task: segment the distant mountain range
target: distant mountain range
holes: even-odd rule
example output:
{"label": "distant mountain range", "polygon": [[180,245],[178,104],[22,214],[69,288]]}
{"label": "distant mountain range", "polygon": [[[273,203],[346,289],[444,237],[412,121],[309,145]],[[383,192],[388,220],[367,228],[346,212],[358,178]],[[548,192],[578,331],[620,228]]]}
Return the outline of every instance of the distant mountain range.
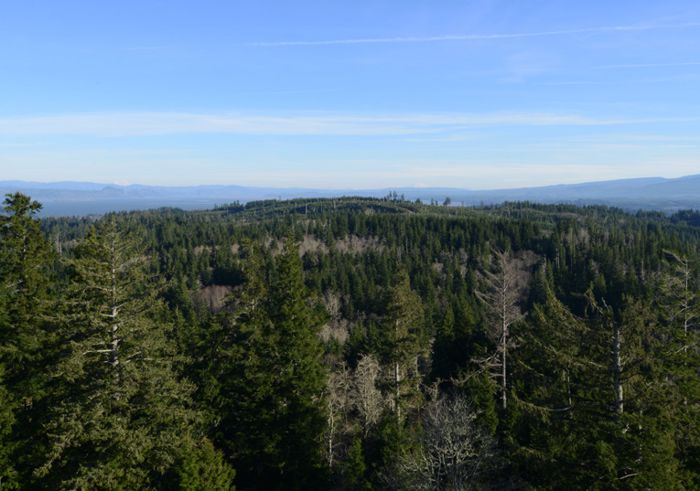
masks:
{"label": "distant mountain range", "polygon": [[62,182],[44,183],[20,181],[0,181],[0,194],[22,191],[44,204],[44,216],[79,215],[96,215],[111,211],[138,210],[165,207],[175,207],[185,209],[204,209],[236,201],[245,202],[264,199],[285,199],[303,197],[327,197],[350,196],[384,197],[393,191],[410,200],[419,199],[424,202],[435,200],[442,203],[448,196],[453,205],[469,206],[500,203],[506,201],[529,201],[547,203],[596,204],[614,206],[630,210],[658,210],[670,212],[680,209],[700,209],[700,174],[671,179],[657,177],[628,179],[513,189],[473,190],[454,188],[415,188],[353,189],[331,190],[303,188],[275,188],[216,185],[181,187],[103,184],[84,182]]}

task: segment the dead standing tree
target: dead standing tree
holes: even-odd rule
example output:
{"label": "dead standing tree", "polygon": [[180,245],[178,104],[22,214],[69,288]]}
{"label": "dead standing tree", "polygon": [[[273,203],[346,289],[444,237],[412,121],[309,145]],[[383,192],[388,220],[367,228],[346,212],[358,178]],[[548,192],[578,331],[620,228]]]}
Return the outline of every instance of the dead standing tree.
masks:
{"label": "dead standing tree", "polygon": [[665,253],[669,261],[671,272],[665,276],[665,283],[664,288],[672,306],[669,315],[671,323],[682,327],[683,333],[686,336],[696,328],[700,309],[698,306],[698,293],[693,287],[693,273],[690,262],[687,257],[675,253],[667,250]]}
{"label": "dead standing tree", "polygon": [[327,423],[325,435],[325,441],[326,461],[329,468],[332,468],[335,462],[336,448],[338,444],[338,436],[347,431],[347,413],[350,407],[350,400],[352,380],[351,373],[347,366],[344,363],[330,373],[327,382],[326,392],[327,414]]}
{"label": "dead standing tree", "polygon": [[423,429],[415,449],[402,455],[398,462],[395,479],[400,479],[399,487],[414,490],[445,490],[454,491],[480,488],[479,477],[494,454],[495,443],[491,435],[477,422],[478,416],[464,396],[459,396],[452,398],[441,398],[428,404],[422,418]]}
{"label": "dead standing tree", "polygon": [[352,392],[351,394],[352,404],[359,417],[363,432],[365,437],[379,420],[385,405],[384,398],[377,386],[380,375],[380,366],[378,361],[373,355],[369,354],[361,357],[354,372]]}
{"label": "dead standing tree", "polygon": [[521,308],[520,303],[529,280],[528,263],[532,261],[531,257],[516,258],[512,253],[493,249],[489,266],[481,270],[478,274],[480,286],[475,293],[477,297],[485,306],[487,315],[486,333],[496,346],[494,353],[486,358],[477,360],[481,371],[485,371],[493,378],[500,381],[500,392],[501,406],[504,411],[507,407],[508,373],[507,369],[508,353],[514,344],[510,331],[512,325],[522,318],[524,314]]}

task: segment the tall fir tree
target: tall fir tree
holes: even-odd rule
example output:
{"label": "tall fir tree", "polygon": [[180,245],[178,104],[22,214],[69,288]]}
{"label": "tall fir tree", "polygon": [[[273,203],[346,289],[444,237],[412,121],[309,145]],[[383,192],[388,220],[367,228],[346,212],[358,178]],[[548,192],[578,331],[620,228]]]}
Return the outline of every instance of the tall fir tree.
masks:
{"label": "tall fir tree", "polygon": [[236,311],[225,316],[232,332],[232,341],[225,354],[227,358],[223,365],[230,367],[221,374],[228,378],[223,382],[221,431],[224,438],[233,442],[230,450],[239,476],[237,483],[241,489],[319,489],[323,488],[322,453],[321,449],[325,420],[325,405],[323,399],[326,383],[326,372],[322,364],[322,349],[318,333],[321,322],[311,307],[304,283],[302,267],[296,243],[288,237],[283,254],[274,261],[274,270],[266,281],[259,256],[253,253],[248,261],[246,289]]}
{"label": "tall fir tree", "polygon": [[146,257],[133,240],[123,237],[113,220],[107,219],[93,228],[75,250],[75,259],[70,262],[71,279],[61,328],[62,356],[54,370],[55,403],[45,428],[48,441],[48,451],[43,462],[35,471],[36,485],[48,489],[164,489],[169,475],[175,474],[181,457],[192,453],[197,436],[200,416],[192,407],[190,384],[177,378],[173,365],[179,361],[169,337],[170,324],[161,320],[161,305],[156,296],[157,286],[148,278],[144,263]]}
{"label": "tall fir tree", "polygon": [[700,283],[688,257],[667,251],[668,260],[659,279],[659,293],[655,306],[660,326],[660,338],[662,342],[661,359],[661,368],[664,373],[664,381],[672,390],[667,405],[674,415],[676,451],[679,459],[679,472],[687,489],[700,487],[700,477],[696,471],[700,466],[700,427],[697,423],[700,419],[700,378],[697,371],[700,366]]}
{"label": "tall fir tree", "polygon": [[420,298],[411,288],[410,279],[407,272],[403,271],[397,274],[390,289],[384,322],[381,342],[382,360],[383,364],[391,374],[387,377],[388,389],[392,395],[392,406],[397,422],[401,422],[406,409],[414,404],[419,396],[420,375],[418,371],[418,360],[423,348],[423,315]]}
{"label": "tall fir tree", "polygon": [[50,323],[48,290],[51,276],[51,250],[41,231],[37,216],[41,209],[41,204],[21,193],[7,194],[3,207],[5,214],[0,217],[0,305],[0,371],[2,375],[0,390],[3,406],[1,411],[2,427],[0,431],[0,482],[9,489],[16,485],[18,473],[24,476],[31,468],[30,457],[37,446],[29,443],[36,435],[38,422],[44,410],[43,406],[46,384],[45,364],[50,352]]}
{"label": "tall fir tree", "polygon": [[550,284],[545,280],[537,284],[541,302],[534,305],[527,322],[522,324],[513,332],[518,346],[513,352],[514,381],[512,395],[515,418],[510,434],[506,438],[507,446],[521,475],[531,483],[546,483],[555,488],[576,482],[581,468],[578,463],[592,450],[588,447],[583,421],[587,419],[586,402],[586,390],[588,373],[591,367],[580,348],[586,339],[588,329],[583,320],[578,318],[555,296]]}

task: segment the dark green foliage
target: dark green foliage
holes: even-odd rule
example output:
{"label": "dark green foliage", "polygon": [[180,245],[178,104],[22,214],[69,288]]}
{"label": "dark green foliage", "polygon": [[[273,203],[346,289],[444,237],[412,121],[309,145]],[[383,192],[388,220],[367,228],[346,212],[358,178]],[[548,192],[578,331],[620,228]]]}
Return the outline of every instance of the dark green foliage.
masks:
{"label": "dark green foliage", "polygon": [[14,489],[19,486],[17,479],[17,473],[13,466],[12,451],[14,447],[14,443],[11,437],[11,430],[14,424],[13,403],[10,397],[10,393],[6,388],[4,384],[4,367],[0,364],[0,482],[4,487],[1,489]]}
{"label": "dark green foliage", "polygon": [[390,389],[393,394],[393,410],[398,421],[401,421],[402,413],[408,408],[415,407],[419,391],[420,374],[418,370],[418,358],[421,352],[423,334],[421,300],[411,288],[409,276],[403,271],[397,275],[390,290],[382,333],[380,352],[381,360],[391,371]]}
{"label": "dark green foliage", "polygon": [[342,467],[342,473],[344,488],[351,490],[364,491],[372,489],[369,481],[367,478],[367,467],[364,454],[363,444],[361,438],[354,438],[348,450],[347,457]]}
{"label": "dark green foliage", "polygon": [[[232,489],[232,480],[239,489],[449,489],[443,469],[426,475],[415,457],[438,455],[471,425],[497,445],[467,460],[483,462],[483,472],[463,486],[502,489],[694,489],[700,485],[700,351],[698,347],[700,246],[697,212],[628,214],[616,209],[518,203],[474,209],[408,203],[394,192],[385,199],[271,200],[196,212],[169,210],[114,214],[100,219],[34,219],[39,206],[23,195],[10,196],[0,223],[0,470],[1,488],[154,489]],[[483,301],[491,251],[506,251],[519,282],[511,300],[519,320],[509,328],[507,408],[502,405],[501,381],[482,365],[494,353],[493,306]],[[467,417],[469,424],[433,424],[430,415],[448,414],[447,422]],[[465,401],[470,411],[456,411],[451,401]],[[436,401],[443,401],[445,412],[434,414]]]}
{"label": "dark green foliage", "polygon": [[300,260],[292,241],[288,240],[284,253],[274,261],[274,270],[267,281],[262,275],[259,259],[253,250],[246,272],[247,283],[241,298],[233,312],[222,317],[231,338],[226,341],[226,350],[222,355],[221,423],[222,438],[231,443],[230,452],[239,476],[239,486],[243,489],[308,489],[322,486],[320,438],[324,425],[322,396],[325,388],[325,370],[321,363],[322,350],[318,334],[319,319],[315,317],[305,290]]}
{"label": "dark green foliage", "polygon": [[515,380],[513,395],[515,420],[509,436],[514,461],[521,466],[520,472],[529,482],[536,483],[546,481],[557,487],[584,479],[577,473],[588,473],[590,464],[582,467],[581,462],[589,461],[599,450],[595,439],[587,438],[585,434],[591,434],[595,428],[588,427],[585,422],[594,408],[589,394],[590,370],[597,367],[585,357],[583,348],[590,337],[589,329],[582,320],[573,315],[556,297],[548,284],[543,283],[541,293],[543,302],[534,306],[528,324],[521,326],[515,334],[518,338],[520,348],[513,353]]}
{"label": "dark green foliage", "polygon": [[58,364],[52,369],[54,399],[45,428],[48,439],[48,452],[34,474],[43,487],[54,489],[157,489],[159,480],[175,465],[175,457],[187,439],[196,434],[199,417],[190,400],[191,386],[178,379],[172,366],[179,359],[168,336],[169,325],[159,320],[161,305],[155,296],[156,290],[144,272],[144,258],[133,242],[123,238],[113,221],[105,221],[91,231],[75,250],[75,257],[70,264],[71,278],[60,332],[62,351]]}
{"label": "dark green foliage", "polygon": [[19,474],[26,474],[31,465],[30,456],[37,446],[29,443],[36,434],[38,423],[45,409],[43,405],[47,375],[46,366],[50,353],[50,302],[48,291],[51,280],[51,253],[35,215],[41,210],[41,205],[20,193],[7,196],[4,202],[4,216],[0,215],[0,418],[0,482],[10,490],[16,485]]}

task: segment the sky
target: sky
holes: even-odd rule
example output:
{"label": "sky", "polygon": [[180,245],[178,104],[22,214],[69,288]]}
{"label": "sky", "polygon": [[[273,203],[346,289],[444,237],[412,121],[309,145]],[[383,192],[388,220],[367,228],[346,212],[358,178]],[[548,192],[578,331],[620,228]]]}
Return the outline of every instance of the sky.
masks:
{"label": "sky", "polygon": [[668,0],[514,0],[504,1],[458,0],[144,1],[0,0],[0,180],[77,181],[171,185],[226,184],[285,187],[372,188],[399,186],[443,186],[476,189],[503,188],[648,176],[676,177],[700,172],[700,2]]}

